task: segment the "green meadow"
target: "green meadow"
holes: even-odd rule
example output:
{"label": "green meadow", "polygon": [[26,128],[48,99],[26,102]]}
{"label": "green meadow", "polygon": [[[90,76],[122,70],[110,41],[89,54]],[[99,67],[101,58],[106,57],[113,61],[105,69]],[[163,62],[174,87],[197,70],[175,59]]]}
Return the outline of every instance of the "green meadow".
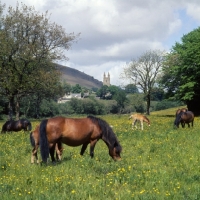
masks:
{"label": "green meadow", "polygon": [[[114,115],[98,116],[107,121],[113,128],[123,149],[121,154],[122,160],[116,162],[109,156],[106,144],[101,140],[96,144],[94,158],[90,159],[88,147],[83,157],[79,155],[81,147],[71,147],[64,145],[64,150],[61,163],[53,164],[50,161],[47,166],[36,164],[30,164],[32,148],[29,139],[29,133],[20,132],[7,134],[0,134],[0,199],[5,200],[15,199],[52,200],[59,199],[64,200],[109,199],[111,200],[148,199],[156,200],[173,199],[200,199],[200,119],[196,116],[193,128],[181,128],[177,129],[173,127],[174,117],[176,108],[157,112],[154,112],[148,117],[151,122],[151,126],[144,125],[144,130],[132,130],[131,125],[132,121],[128,119],[129,115]],[[40,121],[32,121],[33,129]],[[4,122],[0,122],[1,128]]]}

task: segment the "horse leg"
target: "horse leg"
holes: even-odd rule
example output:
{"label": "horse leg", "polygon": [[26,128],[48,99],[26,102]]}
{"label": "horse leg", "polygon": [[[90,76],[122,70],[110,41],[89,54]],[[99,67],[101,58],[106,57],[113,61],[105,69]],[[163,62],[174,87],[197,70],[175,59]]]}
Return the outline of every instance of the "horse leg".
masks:
{"label": "horse leg", "polygon": [[140,121],[141,126],[141,130],[143,130],[143,121]]}
{"label": "horse leg", "polygon": [[37,157],[37,152],[39,145],[37,145],[33,148],[31,158],[31,162],[33,165],[34,162],[35,157],[36,158],[36,162],[39,163],[38,156]]}
{"label": "horse leg", "polygon": [[90,144],[90,155],[92,159],[94,156],[94,150],[97,140],[98,139],[91,141]]}
{"label": "horse leg", "polygon": [[88,143],[84,143],[82,146],[81,150],[80,155],[83,155],[87,147],[87,145],[90,143],[86,142]]}
{"label": "horse leg", "polygon": [[134,126],[137,130],[136,122],[137,124],[137,119],[135,119],[132,124],[132,129],[134,129]]}
{"label": "horse leg", "polygon": [[62,147],[62,143],[61,142],[57,142],[59,143],[56,143],[55,150],[56,148],[56,157],[57,161],[61,161],[62,151],[63,151]]}
{"label": "horse leg", "polygon": [[54,151],[55,153],[55,145],[57,144],[55,144],[51,147],[50,147],[49,151],[51,158],[52,162],[55,162]]}

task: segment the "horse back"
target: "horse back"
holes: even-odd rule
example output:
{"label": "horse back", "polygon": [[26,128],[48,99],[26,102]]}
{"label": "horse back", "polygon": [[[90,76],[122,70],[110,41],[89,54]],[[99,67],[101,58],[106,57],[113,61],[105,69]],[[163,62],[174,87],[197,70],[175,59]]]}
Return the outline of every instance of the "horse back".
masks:
{"label": "horse back", "polygon": [[60,140],[64,143],[70,146],[77,146],[82,144],[85,142],[90,141],[90,139],[95,139],[98,135],[100,131],[98,127],[88,118],[72,118],[57,117],[49,119],[48,120],[47,126],[46,128],[47,136],[49,143]]}
{"label": "horse back", "polygon": [[10,121],[6,121],[2,127],[2,131],[0,132],[4,133],[8,131],[9,133],[9,131],[13,131],[14,126],[15,124],[13,120],[8,120]]}
{"label": "horse back", "polygon": [[181,119],[186,122],[190,122],[194,120],[194,113],[191,111],[186,111],[188,112],[183,112],[182,116],[181,114]]}
{"label": "horse back", "polygon": [[137,113],[132,115],[131,115],[134,120],[145,121],[145,122],[149,122],[149,119],[144,115]]}
{"label": "horse back", "polygon": [[135,121],[135,119],[139,120],[142,119],[143,115],[142,115],[138,113],[134,114],[133,114],[129,117],[132,117]]}

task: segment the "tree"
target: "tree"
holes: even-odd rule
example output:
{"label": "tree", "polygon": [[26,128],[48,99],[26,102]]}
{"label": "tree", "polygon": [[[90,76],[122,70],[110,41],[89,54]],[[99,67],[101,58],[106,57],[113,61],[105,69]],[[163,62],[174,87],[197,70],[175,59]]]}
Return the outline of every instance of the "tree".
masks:
{"label": "tree", "polygon": [[65,94],[69,94],[71,91],[71,85],[65,81],[62,83],[62,86]]}
{"label": "tree", "polygon": [[138,88],[138,89],[142,90],[145,96],[146,101],[147,105],[146,110],[147,115],[151,114],[150,113],[150,105],[152,88],[154,87],[161,70],[164,59],[164,52],[162,51],[156,50],[158,51],[151,51],[151,50],[146,52],[141,56],[137,59],[134,59],[124,67],[123,71],[121,75],[121,78],[131,80]]}
{"label": "tree", "polygon": [[164,97],[164,90],[163,89],[158,87],[153,87],[155,88],[152,88],[151,96],[151,100],[158,101],[162,101]]}
{"label": "tree", "polygon": [[108,86],[106,85],[104,85],[99,89],[98,90],[96,93],[97,97],[99,97],[103,99],[107,98],[106,97],[107,92],[108,94]]}
{"label": "tree", "polygon": [[200,37],[200,27],[183,36],[180,43],[175,43],[167,57],[165,65],[163,69],[163,74],[162,78],[160,82],[164,87],[167,92],[168,97],[181,101],[186,102],[188,109],[192,111],[196,114],[200,114],[200,81],[199,83],[200,77]]}
{"label": "tree", "polygon": [[131,94],[135,93],[139,93],[137,86],[134,84],[129,84],[125,86],[125,91],[128,95],[128,93],[133,93]]}
{"label": "tree", "polygon": [[74,93],[81,93],[82,89],[80,85],[79,84],[75,84],[77,85],[71,87],[71,92]]}
{"label": "tree", "polygon": [[21,98],[26,95],[31,94],[36,91],[44,94],[45,88],[49,91],[58,92],[60,87],[58,83],[60,80],[60,76],[57,70],[57,66],[53,63],[63,59],[67,59],[64,52],[69,49],[73,42],[79,35],[67,34],[61,26],[50,22],[48,12],[41,14],[35,11],[34,7],[29,7],[22,3],[21,7],[17,4],[16,8],[9,7],[6,15],[1,18],[0,37],[1,46],[0,53],[0,93],[8,98],[9,102],[9,117],[12,118],[13,110],[15,103],[16,114],[16,118],[19,118],[19,103]]}
{"label": "tree", "polygon": [[117,93],[113,96],[113,99],[116,100],[119,111],[121,114],[123,107],[124,109],[124,105],[127,100],[125,91],[121,89],[119,89]]}

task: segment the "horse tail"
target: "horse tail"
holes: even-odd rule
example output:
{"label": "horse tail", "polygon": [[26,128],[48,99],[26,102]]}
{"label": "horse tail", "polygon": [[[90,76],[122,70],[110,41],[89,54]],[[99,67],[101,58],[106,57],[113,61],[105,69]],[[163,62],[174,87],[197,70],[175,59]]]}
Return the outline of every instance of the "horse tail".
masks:
{"label": "horse tail", "polygon": [[33,137],[33,133],[31,131],[30,133],[30,142],[33,147],[35,146],[35,141]]}
{"label": "horse tail", "polygon": [[47,138],[46,129],[47,124],[48,120],[46,119],[47,120],[43,120],[40,125],[39,133],[40,141],[39,139],[40,143],[40,149],[42,160],[43,162],[47,162],[47,158],[49,157],[49,146]]}

